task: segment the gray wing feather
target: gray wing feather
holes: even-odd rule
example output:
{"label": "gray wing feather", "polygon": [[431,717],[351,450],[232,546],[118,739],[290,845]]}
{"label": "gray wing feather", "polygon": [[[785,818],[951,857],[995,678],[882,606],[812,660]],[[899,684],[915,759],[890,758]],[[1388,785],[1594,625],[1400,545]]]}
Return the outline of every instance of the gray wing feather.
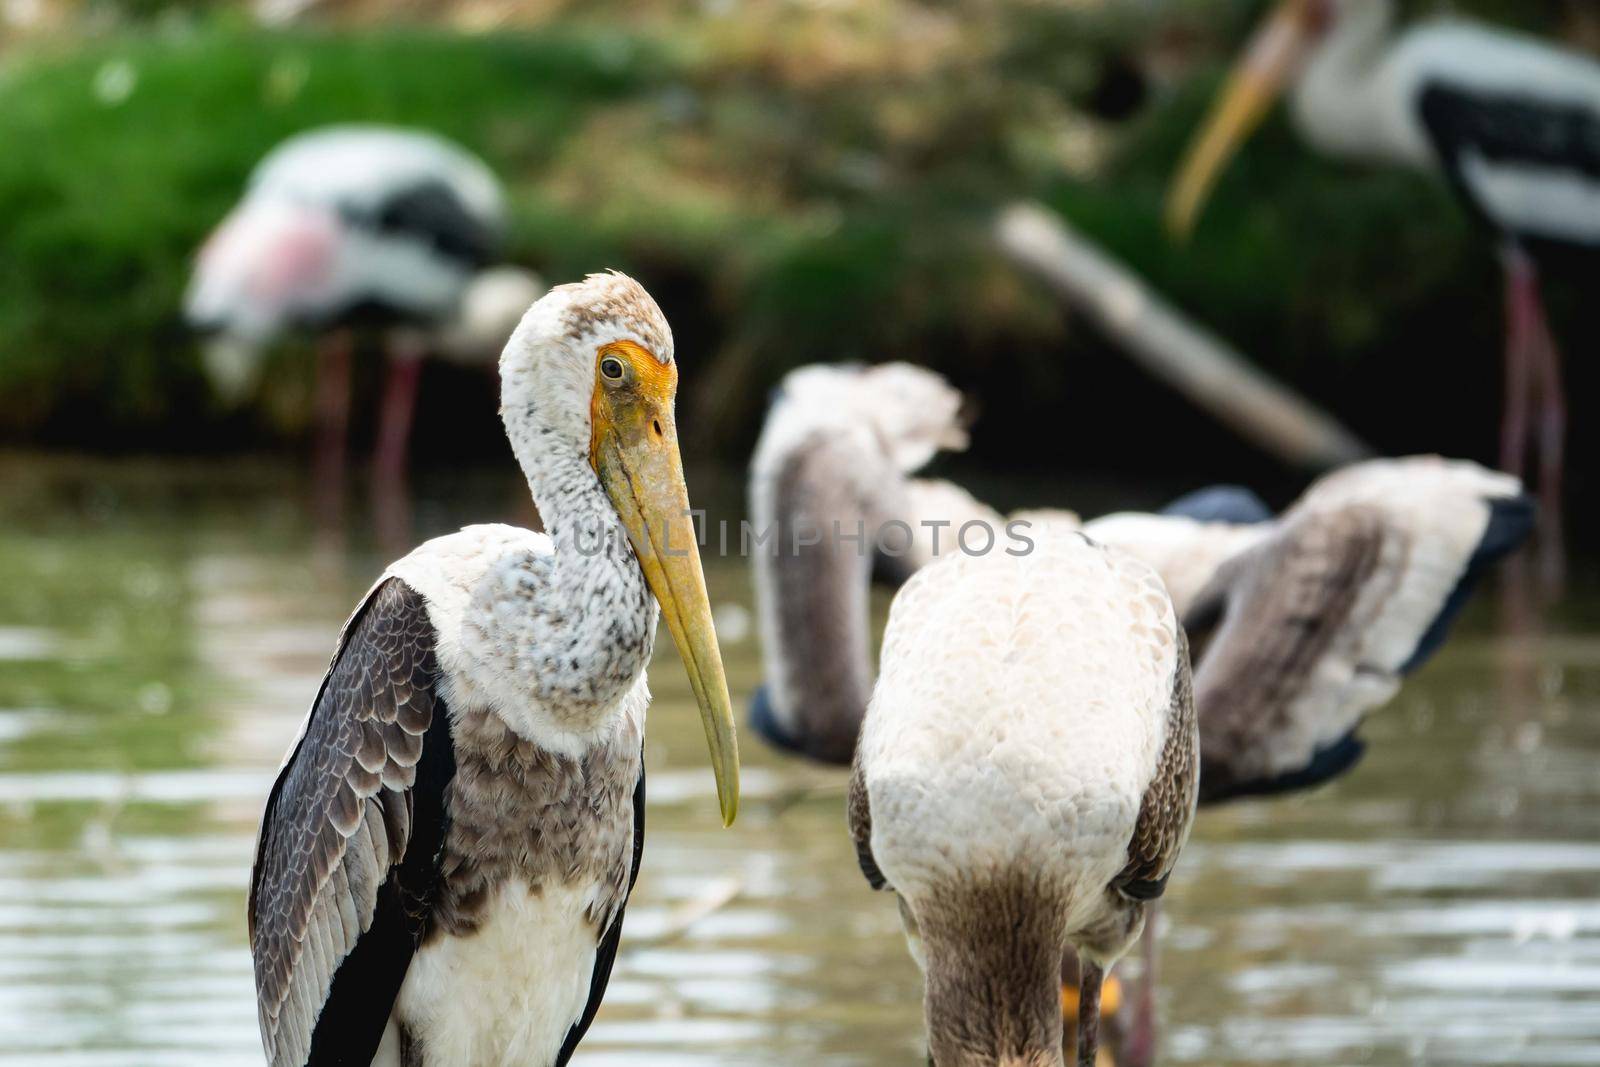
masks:
{"label": "gray wing feather", "polygon": [[1391,582],[1393,568],[1384,564],[1387,538],[1399,537],[1376,509],[1359,505],[1306,514],[1230,565],[1217,578],[1221,586],[1197,597],[1196,609],[1222,601],[1221,622],[1198,665],[1194,679],[1203,762],[1201,800],[1216,799],[1307,768],[1320,747],[1339,741],[1359,720],[1359,713],[1383,688],[1377,679],[1363,676],[1360,664],[1345,664],[1344,657],[1357,654],[1361,628],[1385,593],[1375,583]]}
{"label": "gray wing feather", "polygon": [[304,1064],[310,1055],[313,1033],[339,966],[372,924],[380,885],[404,856],[410,836],[411,789],[422,742],[436,710],[434,636],[422,597],[396,578],[376,586],[347,626],[300,741],[283,768],[268,800],[253,870],[249,906],[250,934],[257,986],[259,1023],[268,1060],[275,1067]]}

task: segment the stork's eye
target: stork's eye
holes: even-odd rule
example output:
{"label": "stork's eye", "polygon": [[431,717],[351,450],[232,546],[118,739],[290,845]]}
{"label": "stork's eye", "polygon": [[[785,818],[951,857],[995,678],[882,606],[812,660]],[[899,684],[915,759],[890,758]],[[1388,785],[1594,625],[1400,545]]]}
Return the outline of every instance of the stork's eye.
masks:
{"label": "stork's eye", "polygon": [[623,378],[624,370],[622,362],[614,357],[606,357],[601,361],[600,366],[601,373],[608,379],[617,380]]}

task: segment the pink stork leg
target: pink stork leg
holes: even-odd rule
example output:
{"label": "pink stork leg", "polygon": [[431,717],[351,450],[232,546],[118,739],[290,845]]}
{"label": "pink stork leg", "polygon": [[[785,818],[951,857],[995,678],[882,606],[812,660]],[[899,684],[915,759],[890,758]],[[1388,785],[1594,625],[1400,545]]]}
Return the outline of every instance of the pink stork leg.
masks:
{"label": "pink stork leg", "polygon": [[[1567,414],[1560,353],[1544,307],[1537,264],[1524,250],[1512,243],[1503,254],[1507,280],[1508,332],[1506,418],[1502,428],[1502,468],[1525,479],[1529,474],[1526,451],[1530,438],[1536,443],[1541,507],[1539,563],[1542,583],[1547,591],[1558,591],[1564,580],[1563,489]],[[1538,431],[1534,434],[1531,421],[1536,398],[1539,409]]]}
{"label": "pink stork leg", "polygon": [[409,331],[397,331],[389,339],[386,381],[381,406],[374,462],[376,480],[391,485],[404,481],[408,455],[410,438],[416,410],[425,344],[421,337]]}
{"label": "pink stork leg", "polygon": [[1548,593],[1560,593],[1565,577],[1564,520],[1564,458],[1567,428],[1567,406],[1563,379],[1562,356],[1548,321],[1536,275],[1534,294],[1536,321],[1534,353],[1534,381],[1539,407],[1538,446],[1540,503],[1542,516],[1539,560],[1542,584]]}
{"label": "pink stork leg", "polygon": [[337,330],[322,338],[318,344],[313,403],[314,433],[315,437],[313,466],[314,494],[320,517],[328,522],[338,518],[343,498],[351,387],[351,367],[354,343],[353,337],[347,330]]}
{"label": "pink stork leg", "polygon": [[1500,445],[1500,465],[1503,470],[1521,477],[1527,476],[1527,448],[1530,428],[1534,350],[1537,343],[1538,298],[1536,270],[1532,261],[1518,245],[1511,243],[1505,247],[1502,256],[1506,287],[1507,336],[1505,358],[1505,392]]}
{"label": "pink stork leg", "polygon": [[380,545],[391,554],[405,551],[411,542],[410,525],[411,508],[406,476],[410,439],[417,403],[425,346],[423,338],[413,330],[393,331],[388,341],[386,376],[380,410],[371,489],[375,529]]}

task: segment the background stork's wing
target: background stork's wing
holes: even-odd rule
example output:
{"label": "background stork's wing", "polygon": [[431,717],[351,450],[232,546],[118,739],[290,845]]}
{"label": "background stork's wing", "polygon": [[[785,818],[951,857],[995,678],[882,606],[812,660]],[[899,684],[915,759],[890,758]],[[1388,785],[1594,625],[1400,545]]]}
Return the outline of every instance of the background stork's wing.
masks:
{"label": "background stork's wing", "polygon": [[1143,797],[1134,835],[1129,845],[1127,865],[1112,882],[1114,889],[1135,900],[1150,900],[1160,897],[1189,831],[1194,814],[1199,763],[1198,741],[1189,652],[1182,626],[1178,631],[1178,652],[1167,719],[1167,732],[1154,776]]}
{"label": "background stork's wing", "polygon": [[[960,530],[969,523],[976,522],[987,526],[998,544],[1004,546],[1006,519],[961,487],[946,480],[910,479],[895,486],[883,498],[867,501],[868,527],[877,528],[888,522],[904,522],[911,532],[909,550],[887,560],[880,554],[875,559],[874,577],[883,584],[896,588],[920,568],[938,557],[958,553]],[[971,533],[973,546],[984,544],[984,533],[976,527]]]}
{"label": "background stork's wing", "polygon": [[878,867],[871,851],[871,826],[870,803],[866,785],[862,771],[858,750],[857,757],[852,766],[848,792],[847,814],[851,835],[854,842],[859,866],[872,889],[881,890],[887,886],[887,881]]}
{"label": "background stork's wing", "polygon": [[1134,556],[1158,571],[1179,616],[1185,621],[1197,660],[1200,650],[1195,630],[1188,626],[1192,610],[1204,590],[1215,594],[1217,581],[1225,565],[1272,535],[1273,525],[1266,523],[1240,524],[1225,522],[1199,521],[1180,515],[1123,512],[1099,517],[1084,525],[1084,533],[1094,540]]}
{"label": "background stork's wing", "polygon": [[[1352,736],[1363,712],[1391,697],[1397,684],[1390,672],[1375,670],[1361,659],[1365,630],[1394,586],[1406,552],[1402,536],[1385,526],[1381,512],[1362,505],[1304,514],[1288,521],[1270,540],[1229,565],[1218,581],[1228,583],[1222,620],[1198,664],[1194,682],[1202,755],[1200,794],[1202,802],[1305,788],[1345,772],[1360,755],[1360,743]],[[1197,598],[1196,612],[1206,612],[1220,600],[1215,588]]]}
{"label": "background stork's wing", "polygon": [[248,910],[260,1025],[269,1063],[276,1067],[314,1063],[369,1063],[378,1045],[427,916],[445,824],[444,791],[455,770],[446,708],[436,692],[435,635],[421,595],[394,577],[376,587],[348,624],[300,740],[281,771],[267,803],[253,873]]}
{"label": "background stork's wing", "polygon": [[1534,236],[1547,236],[1549,212],[1540,210],[1538,200],[1548,197],[1553,187],[1570,184],[1575,174],[1600,183],[1600,114],[1589,104],[1542,95],[1534,84],[1511,91],[1461,85],[1437,79],[1425,86],[1418,100],[1418,115],[1450,180],[1481,215],[1498,229],[1526,230]]}
{"label": "background stork's wing", "polygon": [[370,221],[380,230],[406,235],[430,244],[442,254],[472,267],[482,267],[493,261],[499,245],[499,235],[493,222],[472,211],[459,194],[443,181],[433,180],[413,184],[393,191],[378,207],[376,217]]}
{"label": "background stork's wing", "polygon": [[589,1029],[604,997],[619,948],[625,908],[639,873],[645,830],[645,774],[641,755],[640,772],[633,799],[634,825],[633,846],[627,889],[612,921],[598,945],[591,983],[590,995],[580,1019],[571,1027],[555,1062],[555,1067],[566,1067],[577,1046]]}

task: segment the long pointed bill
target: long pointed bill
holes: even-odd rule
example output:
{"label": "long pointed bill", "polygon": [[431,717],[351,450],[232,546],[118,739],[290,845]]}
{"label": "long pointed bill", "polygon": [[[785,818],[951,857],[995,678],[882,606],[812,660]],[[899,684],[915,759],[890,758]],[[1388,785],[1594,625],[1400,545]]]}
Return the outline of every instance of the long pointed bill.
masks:
{"label": "long pointed bill", "polygon": [[724,826],[733,824],[738,808],[739,762],[733,714],[693,526],[669,395],[662,404],[643,398],[606,407],[594,442],[596,470],[631,538],[638,561],[686,667],[697,700],[710,751]]}
{"label": "long pointed bill", "polygon": [[1306,0],[1284,0],[1251,42],[1190,149],[1169,194],[1166,217],[1169,231],[1180,238],[1189,236],[1204,205],[1227,163],[1267,116],[1316,33],[1315,14]]}

